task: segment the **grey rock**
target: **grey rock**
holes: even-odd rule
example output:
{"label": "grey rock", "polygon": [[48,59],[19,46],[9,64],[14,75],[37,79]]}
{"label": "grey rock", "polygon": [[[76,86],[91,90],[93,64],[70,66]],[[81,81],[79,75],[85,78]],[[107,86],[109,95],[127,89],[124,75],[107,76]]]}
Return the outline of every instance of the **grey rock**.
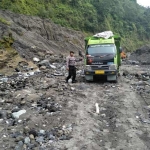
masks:
{"label": "grey rock", "polygon": [[35,93],[31,93],[33,94],[28,94],[28,97],[27,95],[26,100],[30,102],[34,101],[38,101],[40,99],[40,95],[39,95]]}
{"label": "grey rock", "polygon": [[19,141],[18,144],[19,146],[23,146],[23,142],[21,141]]}
{"label": "grey rock", "polygon": [[34,135],[32,134],[30,134],[29,137],[31,140],[34,140]]}
{"label": "grey rock", "polygon": [[146,93],[150,94],[150,90],[145,90]]}
{"label": "grey rock", "polygon": [[143,82],[144,81],[148,81],[149,79],[149,77],[143,76],[142,77]]}
{"label": "grey rock", "polygon": [[44,83],[42,86],[42,89],[47,89],[51,86],[47,83]]}
{"label": "grey rock", "polygon": [[44,60],[40,62],[37,64],[41,66],[45,66],[49,67],[50,65],[50,64],[49,60]]}
{"label": "grey rock", "polygon": [[35,147],[35,148],[32,149],[34,150],[39,150],[39,147]]}
{"label": "grey rock", "polygon": [[29,144],[30,142],[30,138],[28,137],[27,136],[24,140],[25,145],[26,144]]}
{"label": "grey rock", "polygon": [[31,134],[35,137],[39,135],[38,134],[36,130],[32,129],[29,131],[30,136]]}
{"label": "grey rock", "polygon": [[56,84],[52,85],[52,88],[58,88],[58,86],[59,85]]}
{"label": "grey rock", "polygon": [[126,70],[122,72],[124,73],[121,75],[126,76],[130,73]]}
{"label": "grey rock", "polygon": [[39,150],[45,150],[45,148],[44,147],[40,147]]}
{"label": "grey rock", "polygon": [[24,137],[20,135],[21,136],[17,136],[15,140],[17,142],[25,140],[24,139]]}
{"label": "grey rock", "polygon": [[58,139],[63,140],[70,140],[71,138],[71,137],[64,135],[63,135]]}
{"label": "grey rock", "polygon": [[27,147],[28,145],[28,149],[32,149],[36,146],[33,144],[28,144]]}
{"label": "grey rock", "polygon": [[16,145],[15,148],[15,150],[22,150],[23,147],[22,146]]}
{"label": "grey rock", "polygon": [[53,69],[56,69],[56,66],[52,65],[49,66]]}
{"label": "grey rock", "polygon": [[20,108],[16,107],[14,108],[13,108],[11,112],[13,113],[16,112],[20,111]]}
{"label": "grey rock", "polygon": [[41,60],[38,58],[34,57],[33,60],[35,62],[39,62]]}
{"label": "grey rock", "polygon": [[55,136],[51,134],[49,136],[49,140],[55,140]]}
{"label": "grey rock", "polygon": [[71,87],[71,90],[74,91],[76,89],[73,87]]}
{"label": "grey rock", "polygon": [[146,106],[144,106],[142,107],[150,111],[150,105]]}
{"label": "grey rock", "polygon": [[7,118],[7,111],[4,110],[0,110],[0,119],[5,118]]}
{"label": "grey rock", "polygon": [[0,126],[0,131],[1,133],[4,129],[4,128]]}
{"label": "grey rock", "polygon": [[150,80],[146,81],[149,83],[150,83]]}
{"label": "grey rock", "polygon": [[40,136],[36,138],[36,141],[40,143],[43,142],[44,142],[44,137],[42,136]]}
{"label": "grey rock", "polygon": [[45,70],[46,68],[46,66],[42,66],[41,65],[40,70]]}
{"label": "grey rock", "polygon": [[[2,89],[1,87],[0,96],[2,97],[7,95],[7,92],[2,92],[2,91],[7,89],[3,87]],[[3,88],[4,88],[4,89],[3,90]]]}
{"label": "grey rock", "polygon": [[46,131],[45,133],[45,130],[41,130],[39,131],[40,135],[45,135]]}
{"label": "grey rock", "polygon": [[20,102],[21,105],[25,105],[26,103],[26,101],[24,100]]}
{"label": "grey rock", "polygon": [[8,78],[1,78],[0,81],[6,83],[8,82]]}
{"label": "grey rock", "polygon": [[11,135],[12,138],[17,138],[18,136],[22,136],[22,134],[18,131],[17,131],[12,134]]}
{"label": "grey rock", "polygon": [[[31,129],[27,126],[25,126],[23,130],[26,135],[30,130]],[[31,134],[33,133],[28,133]]]}
{"label": "grey rock", "polygon": [[129,59],[132,60],[140,62],[142,65],[149,65],[150,63],[150,58],[149,60],[150,56],[150,45],[145,45],[135,51],[130,55]]}
{"label": "grey rock", "polygon": [[83,83],[78,86],[77,87],[78,90],[85,90],[91,87]]}
{"label": "grey rock", "polygon": [[150,120],[148,119],[141,118],[141,121],[144,123],[150,124]]}
{"label": "grey rock", "polygon": [[63,76],[63,73],[57,72],[56,73],[55,71],[54,76]]}
{"label": "grey rock", "polygon": [[146,82],[140,81],[135,84],[138,86],[145,86],[146,84]]}
{"label": "grey rock", "polygon": [[12,113],[12,117],[18,119],[22,114],[26,113],[26,110],[20,110],[20,111]]}
{"label": "grey rock", "polygon": [[141,61],[141,64],[144,65],[150,64],[146,62],[148,61]]}

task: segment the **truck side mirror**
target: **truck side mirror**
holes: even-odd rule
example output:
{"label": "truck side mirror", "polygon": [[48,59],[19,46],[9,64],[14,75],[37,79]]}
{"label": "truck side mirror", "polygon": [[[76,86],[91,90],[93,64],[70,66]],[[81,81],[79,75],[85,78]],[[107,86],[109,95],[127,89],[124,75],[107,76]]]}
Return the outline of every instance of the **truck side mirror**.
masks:
{"label": "truck side mirror", "polygon": [[123,50],[121,46],[119,49],[119,50],[121,54]]}
{"label": "truck side mirror", "polygon": [[80,49],[78,53],[80,57],[84,57],[81,51]]}

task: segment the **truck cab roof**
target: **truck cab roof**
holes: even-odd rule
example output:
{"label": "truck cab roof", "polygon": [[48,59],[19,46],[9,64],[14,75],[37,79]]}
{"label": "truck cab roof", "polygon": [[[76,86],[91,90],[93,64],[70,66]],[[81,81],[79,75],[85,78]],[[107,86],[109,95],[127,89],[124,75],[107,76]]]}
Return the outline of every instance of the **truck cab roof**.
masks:
{"label": "truck cab roof", "polygon": [[86,45],[100,44],[113,44],[117,41],[120,41],[122,39],[118,36],[115,35],[107,39],[104,38],[91,36],[92,37],[87,37],[84,39],[86,43]]}

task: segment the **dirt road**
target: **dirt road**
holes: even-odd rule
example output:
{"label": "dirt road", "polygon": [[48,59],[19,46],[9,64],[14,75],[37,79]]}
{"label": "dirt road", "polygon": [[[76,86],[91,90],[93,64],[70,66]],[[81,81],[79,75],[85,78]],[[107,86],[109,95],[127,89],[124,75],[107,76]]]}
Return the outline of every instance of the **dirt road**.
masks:
{"label": "dirt road", "polygon": [[[8,82],[6,87],[1,86],[0,101],[1,106],[0,113],[0,129],[1,133],[0,146],[0,150],[25,150],[29,149],[34,150],[149,150],[150,146],[149,142],[150,138],[150,129],[149,110],[150,112],[149,102],[150,84],[146,81],[142,81],[135,77],[136,69],[141,71],[144,68],[132,66],[124,66],[121,67],[121,75],[118,83],[99,82],[97,81],[89,83],[85,82],[79,75],[78,79],[80,82],[74,84],[70,83],[68,84],[64,83],[64,76],[52,77],[48,77],[51,71],[48,73],[42,72],[44,73],[32,76],[25,80],[18,78],[19,81]],[[25,114],[20,115],[19,118],[13,116],[20,110],[26,110]],[[99,113],[96,113],[96,102],[99,106]],[[124,71],[128,72],[128,75],[122,76]]]}
{"label": "dirt road", "polygon": [[[150,141],[150,125],[141,121],[141,116],[146,116],[147,111],[142,108],[147,105],[142,97],[135,91],[131,89],[130,84],[123,76],[120,76],[118,84],[106,83],[86,83],[87,88],[82,91],[75,93],[73,97],[68,102],[68,107],[72,107],[71,115],[71,119],[75,124],[74,129],[72,135],[73,138],[68,141],[63,141],[56,143],[55,147],[70,150],[149,150],[150,148],[149,139]],[[99,103],[100,113],[96,115],[96,110],[95,103]]]}

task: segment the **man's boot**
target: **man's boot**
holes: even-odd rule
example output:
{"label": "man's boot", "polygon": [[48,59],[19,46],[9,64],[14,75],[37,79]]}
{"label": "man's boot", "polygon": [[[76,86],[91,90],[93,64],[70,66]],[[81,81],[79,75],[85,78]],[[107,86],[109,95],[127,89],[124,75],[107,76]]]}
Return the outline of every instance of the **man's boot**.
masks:
{"label": "man's boot", "polygon": [[78,80],[73,80],[72,83],[76,83],[77,81]]}

